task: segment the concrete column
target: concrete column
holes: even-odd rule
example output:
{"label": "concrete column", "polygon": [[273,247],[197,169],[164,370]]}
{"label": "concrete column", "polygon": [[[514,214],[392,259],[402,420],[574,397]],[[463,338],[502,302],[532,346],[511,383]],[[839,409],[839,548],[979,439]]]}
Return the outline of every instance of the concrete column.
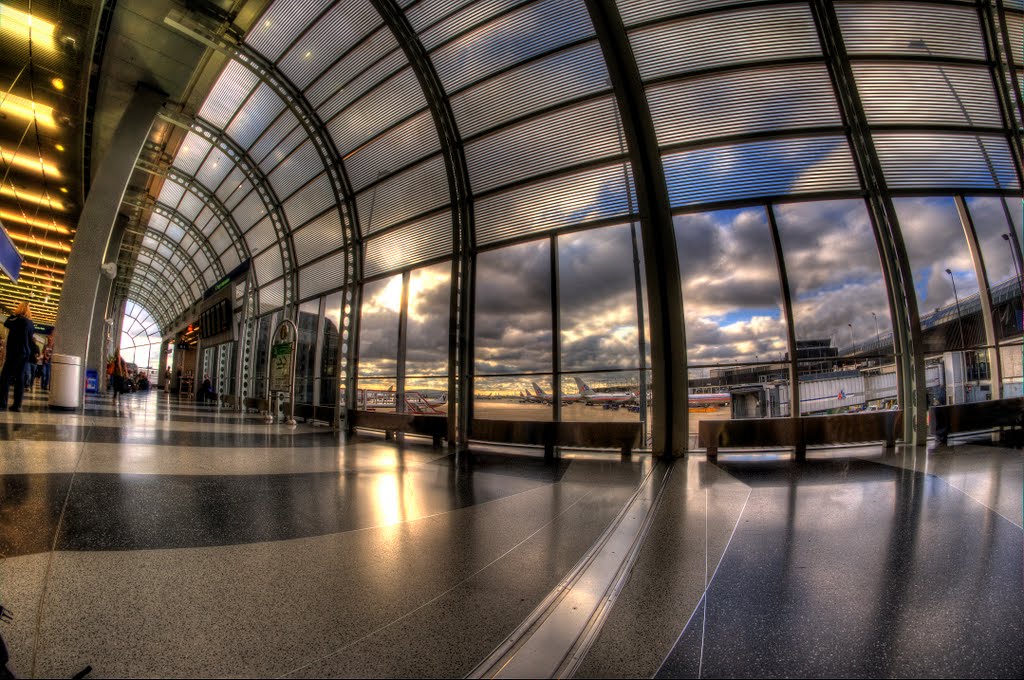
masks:
{"label": "concrete column", "polygon": [[91,335],[102,275],[101,268],[111,240],[118,211],[139,154],[147,138],[154,118],[166,100],[165,94],[140,83],[119,123],[110,147],[98,168],[79,220],[72,250],[69,257],[56,321],[54,352],[83,358],[81,381],[84,387],[84,373],[90,353],[90,342],[101,344],[100,338]]}

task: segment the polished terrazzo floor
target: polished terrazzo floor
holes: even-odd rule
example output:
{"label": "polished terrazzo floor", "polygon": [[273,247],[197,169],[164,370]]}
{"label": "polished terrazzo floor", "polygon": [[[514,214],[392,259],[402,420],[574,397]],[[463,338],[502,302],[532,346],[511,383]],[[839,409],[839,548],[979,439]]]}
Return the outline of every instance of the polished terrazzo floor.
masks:
{"label": "polished terrazzo floor", "polygon": [[[403,446],[367,435],[347,441],[321,427],[265,425],[260,418],[151,394],[128,396],[120,406],[92,399],[81,414],[50,413],[40,393],[28,396],[23,413],[0,412],[0,603],[12,610],[14,621],[0,625],[15,672],[24,677],[69,677],[89,664],[93,676],[461,677],[469,674],[554,594],[587,584],[566,585],[566,576],[601,550],[608,533],[637,507],[650,509],[629,562],[618,561],[621,575],[572,671],[579,677],[1024,676],[1024,530],[1022,526],[1022,451],[979,444],[885,456],[875,447],[818,452],[803,466],[782,457],[723,456],[713,465],[697,455],[663,469],[646,456],[567,454],[551,465],[535,454],[492,448],[456,455],[409,438]],[[657,502],[635,504],[643,486],[657,484]]]}

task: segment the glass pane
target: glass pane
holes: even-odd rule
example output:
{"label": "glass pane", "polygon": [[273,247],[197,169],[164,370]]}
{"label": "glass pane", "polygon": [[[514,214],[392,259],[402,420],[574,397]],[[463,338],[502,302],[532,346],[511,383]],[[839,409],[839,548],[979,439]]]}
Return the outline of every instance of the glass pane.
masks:
{"label": "glass pane", "polygon": [[[478,256],[476,276],[475,371],[478,375],[550,372],[552,366],[551,287],[549,240],[541,240],[482,253]],[[519,388],[504,387],[509,395],[517,395]]]}
{"label": "glass pane", "polygon": [[474,419],[548,421],[553,419],[550,397],[553,391],[552,375],[529,375],[525,376],[514,376],[478,378],[474,381],[474,411],[473,415]]}
{"label": "glass pane", "polygon": [[569,371],[619,368],[637,369],[641,364],[637,324],[636,268],[639,264],[629,225],[623,225],[558,236],[562,370]]}
{"label": "glass pane", "polygon": [[792,299],[798,359],[809,359],[838,352],[841,356],[893,354],[891,323],[886,289],[875,239],[865,204],[860,199],[776,205],[774,209],[786,264]]}
{"label": "glass pane", "polygon": [[561,379],[561,394],[562,404],[561,417],[563,421],[634,422],[641,422],[640,371],[623,371],[586,374],[563,375]]}
{"label": "glass pane", "polygon": [[342,295],[340,291],[326,296],[323,325],[320,374],[321,380],[320,384],[319,405],[332,406],[336,404],[339,390],[338,372],[339,344],[341,324],[341,315]]}
{"label": "glass pane", "polygon": [[689,436],[691,449],[698,446],[699,423],[703,421],[742,418],[784,417],[790,415],[789,392],[789,365],[781,363],[715,367],[689,369]]}
{"label": "glass pane", "polygon": [[1014,398],[1024,397],[1024,346],[1017,344],[1000,347],[1000,363],[1003,387],[1002,398]]}
{"label": "glass pane", "polygon": [[296,349],[295,386],[295,397],[296,403],[305,404],[312,404],[314,395],[315,357],[317,338],[317,328],[319,319],[320,299],[304,302],[299,307],[298,324],[298,341]]}
{"label": "glass pane", "polygon": [[437,376],[439,377],[407,378],[405,388],[405,411],[409,412],[430,415],[447,415],[448,391],[447,376]]}
{"label": "glass pane", "polygon": [[[448,376],[448,351],[450,300],[451,262],[444,262],[433,266],[415,270],[410,273],[408,300],[408,333],[406,361],[406,373],[407,377],[428,376]],[[447,389],[446,379],[434,383],[443,383],[443,387],[431,389]],[[414,389],[408,380],[406,386],[407,391]]]}
{"label": "glass pane", "polygon": [[1010,225],[1014,212],[1020,212],[1020,202],[1011,198],[979,197],[966,199],[975,228],[989,283],[993,306],[993,319],[998,340],[1019,336],[1021,332],[1021,312],[1024,289],[1019,278],[1018,269],[1020,265],[1019,255],[1013,237],[1014,226]]}
{"label": "glass pane", "polygon": [[[361,378],[379,377],[390,378],[392,385],[397,374],[397,354],[398,328],[402,289],[402,275],[396,275],[385,279],[372,282],[364,285],[359,334],[359,374]],[[380,381],[369,381],[368,387],[380,387]],[[360,388],[365,387],[360,380]]]}
{"label": "glass pane", "polygon": [[674,221],[681,272],[689,364],[700,365],[773,359],[781,362],[787,350],[786,328],[781,303],[781,290],[767,216],[761,207],[676,216]]}
{"label": "glass pane", "polygon": [[960,218],[953,199],[944,198],[907,198],[894,200],[911,266],[920,314],[925,352],[931,354],[984,345],[985,339],[977,281]]}

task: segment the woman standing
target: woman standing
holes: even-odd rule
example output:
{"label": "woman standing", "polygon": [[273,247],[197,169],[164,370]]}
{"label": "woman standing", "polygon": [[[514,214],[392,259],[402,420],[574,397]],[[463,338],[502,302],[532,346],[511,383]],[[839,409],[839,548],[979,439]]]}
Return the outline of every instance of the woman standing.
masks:
{"label": "woman standing", "polygon": [[128,373],[127,364],[120,355],[119,350],[115,350],[114,356],[112,360],[112,381],[113,403],[117,405],[119,395],[126,391],[125,386]]}
{"label": "woman standing", "polygon": [[25,364],[32,357],[32,351],[35,347],[33,336],[35,331],[30,308],[28,302],[22,302],[4,323],[8,330],[5,359],[0,374],[0,410],[7,410],[8,388],[13,381],[14,387],[14,400],[10,410],[14,412],[20,411],[25,387]]}

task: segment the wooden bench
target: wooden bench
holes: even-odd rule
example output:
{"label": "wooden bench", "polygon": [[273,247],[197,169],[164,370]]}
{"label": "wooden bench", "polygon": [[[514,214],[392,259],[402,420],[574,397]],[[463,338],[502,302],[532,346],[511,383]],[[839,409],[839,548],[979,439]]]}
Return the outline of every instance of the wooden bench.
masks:
{"label": "wooden bench", "polygon": [[807,445],[848,444],[877,441],[883,441],[888,449],[894,448],[897,434],[902,426],[902,411],[870,411],[848,414],[791,418],[739,419],[708,421],[700,421],[698,426],[699,444],[706,447],[708,460],[717,460],[719,447],[754,447],[793,446],[797,460],[805,460]]}
{"label": "wooden bench", "polygon": [[640,445],[641,433],[641,423],[619,422],[572,422],[493,420],[473,419],[470,425],[469,438],[476,440],[527,445],[544,446],[545,458],[553,458],[555,446],[565,446],[587,448],[617,448],[623,456],[631,455],[632,450]]}
{"label": "wooden bench", "polygon": [[1012,398],[963,404],[929,407],[929,423],[939,445],[947,445],[949,434],[1024,426],[1024,398]]}
{"label": "wooden bench", "polygon": [[[308,404],[296,404],[294,408],[294,418],[302,418],[305,422],[316,421],[332,424],[335,417],[335,410],[334,406],[315,406]],[[283,404],[283,412],[286,414],[290,413],[290,406],[287,402]]]}
{"label": "wooden bench", "polygon": [[373,411],[351,410],[348,412],[347,427],[349,432],[356,428],[383,430],[389,438],[396,432],[403,432],[431,437],[435,448],[440,447],[442,439],[446,439],[448,435],[448,420],[446,415],[429,415],[406,413],[394,413]]}

